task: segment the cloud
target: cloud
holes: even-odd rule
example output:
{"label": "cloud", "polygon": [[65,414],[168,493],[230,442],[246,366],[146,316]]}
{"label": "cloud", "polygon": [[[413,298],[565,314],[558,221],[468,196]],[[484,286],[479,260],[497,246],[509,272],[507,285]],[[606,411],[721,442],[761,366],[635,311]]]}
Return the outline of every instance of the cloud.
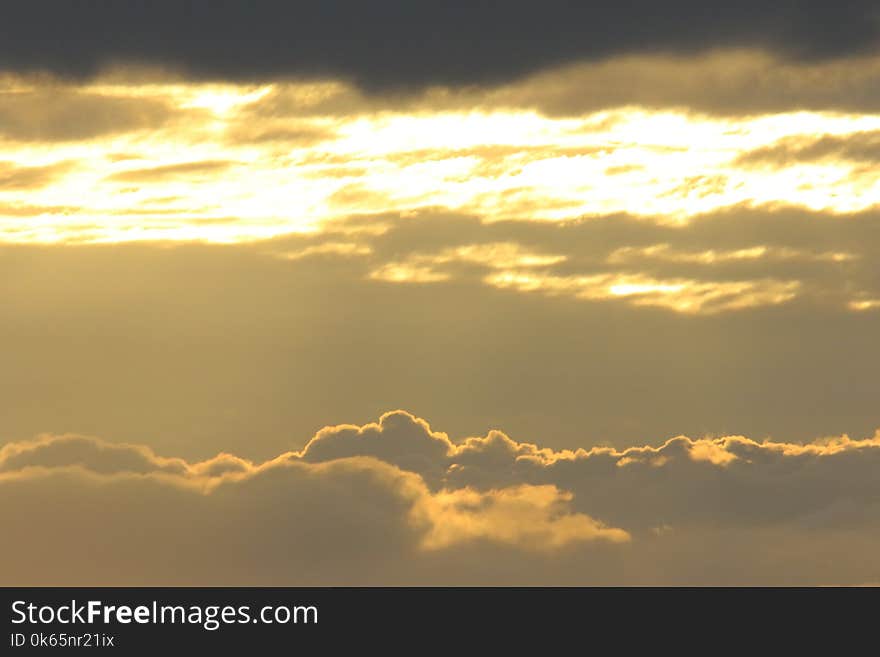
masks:
{"label": "cloud", "polygon": [[233,165],[233,162],[221,160],[208,160],[206,161],[185,162],[141,169],[132,169],[123,171],[110,175],[107,179],[116,182],[126,182],[147,183],[161,181],[198,180],[206,176],[209,178],[218,173],[226,170]]}
{"label": "cloud", "polygon": [[[770,440],[756,441],[740,436],[692,438],[678,436],[655,446],[553,450],[531,443],[515,441],[497,430],[453,444],[444,433],[434,431],[425,421],[401,411],[384,414],[379,423],[357,429],[344,426],[324,428],[303,448],[300,458],[311,462],[332,460],[346,454],[374,457],[419,474],[435,491],[465,488],[488,491],[520,485],[551,486],[573,493],[573,508],[613,522],[638,536],[665,522],[675,528],[717,520],[723,524],[762,525],[768,523],[819,525],[855,522],[857,526],[875,526],[870,514],[880,498],[872,473],[880,461],[880,430],[871,438],[830,437],[809,443],[787,443]],[[835,518],[833,511],[842,505],[852,505],[847,514]],[[323,450],[332,445],[337,451],[328,453]],[[390,444],[382,443],[387,434]]]}
{"label": "cloud", "polygon": [[575,299],[604,301],[624,298],[635,305],[657,306],[683,313],[712,313],[783,304],[797,297],[799,285],[798,281],[780,281],[769,279],[754,281],[724,282],[702,282],[683,279],[653,279],[638,275],[617,275],[603,274],[587,276],[536,275],[526,271],[509,270],[502,273],[489,275],[485,279],[486,284],[503,289],[511,289],[521,292],[568,296]]}
{"label": "cloud", "polygon": [[[564,571],[567,583],[725,583],[733,571],[739,583],[867,582],[880,566],[870,542],[880,536],[880,495],[875,474],[880,461],[880,435],[857,441],[844,436],[803,444],[751,440],[740,436],[671,439],[657,446],[555,450],[513,440],[499,431],[455,442],[411,414],[394,410],[367,426],[341,425],[323,428],[303,449],[256,463],[225,454],[199,462],[157,456],[151,449],[78,436],[50,436],[5,445],[0,452],[0,489],[12,503],[0,510],[6,538],[0,548],[3,563],[16,566],[4,575],[3,584],[89,583],[218,584],[496,583],[557,582]],[[493,577],[473,575],[473,563],[492,565]]]}
{"label": "cloud", "polygon": [[32,190],[47,186],[65,174],[71,167],[71,163],[63,162],[40,166],[17,166],[13,163],[7,162],[0,162],[0,192],[11,190]]}
{"label": "cloud", "polygon": [[265,120],[255,123],[243,120],[240,124],[232,123],[225,136],[230,143],[242,145],[267,144],[277,144],[281,147],[309,147],[324,141],[332,140],[336,135],[331,128],[309,125],[292,125],[288,121],[275,126]]}
{"label": "cloud", "polygon": [[522,485],[482,493],[469,489],[443,491],[427,499],[427,503],[417,511],[430,521],[430,529],[421,542],[424,547],[432,550],[443,549],[464,542],[479,540],[527,547],[531,550],[551,552],[583,542],[602,540],[614,543],[627,543],[631,536],[622,529],[608,527],[583,514],[569,514],[566,507],[572,495],[562,494],[555,486],[538,486]]}
{"label": "cloud", "polygon": [[[414,112],[472,110],[492,111],[531,110],[552,118],[574,118],[618,108],[673,109],[722,117],[744,117],[788,112],[827,111],[875,114],[880,108],[880,95],[876,91],[880,75],[880,59],[874,52],[830,59],[788,59],[770,50],[726,47],[693,53],[615,53],[598,60],[569,61],[502,82],[477,85],[440,85],[388,94],[372,93],[339,79],[274,83],[270,91],[241,109],[241,117],[268,121],[325,116],[365,115],[382,111]],[[591,129],[609,128],[598,120]],[[620,174],[623,164],[614,168]]]}
{"label": "cloud", "polygon": [[603,109],[631,105],[648,108],[678,108],[724,116],[741,116],[779,112],[822,111],[830,110],[875,113],[880,107],[880,95],[875,92],[876,82],[880,77],[880,59],[874,54],[823,60],[786,60],[766,51],[725,49],[694,55],[627,55],[608,58],[602,61],[577,63],[541,73],[486,91],[486,103],[495,106],[532,107],[550,116],[576,116]]}
{"label": "cloud", "polygon": [[583,6],[560,0],[549,0],[539,8],[524,0],[505,3],[503,10],[490,3],[445,2],[425,4],[416,9],[403,2],[381,2],[367,7],[351,0],[329,0],[313,7],[270,1],[220,7],[198,4],[184,16],[172,1],[117,7],[110,11],[77,3],[36,1],[18,5],[0,28],[0,67],[55,71],[65,75],[89,77],[106,65],[119,61],[171,67],[201,77],[248,80],[279,77],[328,75],[355,80],[367,88],[384,90],[435,84],[475,84],[506,80],[534,70],[578,59],[603,60],[615,55],[643,52],[690,53],[712,47],[763,47],[796,60],[818,60],[866,50],[877,43],[877,15],[873,4],[862,0],[834,6],[809,2],[768,4],[754,0],[714,6],[692,0],[674,0],[661,5],[645,0],[624,3]]}
{"label": "cloud", "polygon": [[[585,514],[569,512],[570,496],[550,486],[522,485],[485,492],[469,489],[431,491],[420,476],[370,457],[346,457],[312,464],[288,453],[257,466],[225,454],[193,465],[154,456],[149,448],[113,445],[84,437],[45,437],[36,442],[8,445],[1,456],[0,489],[17,497],[19,504],[0,513],[17,538],[0,548],[4,563],[16,563],[16,573],[2,581],[52,581],[62,569],[83,561],[67,579],[75,582],[87,572],[91,582],[160,581],[168,582],[221,581],[276,583],[280,581],[329,581],[327,577],[375,582],[373,568],[385,561],[418,560],[422,554],[475,543],[523,552],[551,552],[594,541],[617,543],[630,539],[626,531],[608,527]],[[64,552],[53,555],[53,563],[40,573],[39,562],[56,548],[59,532],[68,533]],[[33,530],[18,525],[30,518]],[[392,434],[394,417],[386,421]],[[388,573],[396,581],[401,574]]]}
{"label": "cloud", "polygon": [[11,443],[0,448],[0,473],[13,472],[31,467],[48,468],[70,466],[82,466],[93,472],[102,474],[127,473],[159,473],[184,474],[188,469],[186,462],[180,459],[167,459],[156,456],[149,448],[141,446],[112,444],[76,435],[45,436],[35,440],[22,443]]}
{"label": "cloud", "polygon": [[308,461],[323,461],[350,456],[372,456],[406,469],[421,472],[434,465],[442,463],[453,446],[446,435],[432,432],[426,421],[401,413],[384,415],[379,422],[362,426],[344,425],[324,428],[315,435],[303,449],[303,458]]}
{"label": "cloud", "polygon": [[138,96],[111,95],[81,90],[73,86],[42,80],[23,80],[0,75],[0,138],[25,142],[85,140],[142,129],[155,129],[165,124],[175,117],[174,108],[163,99]]}
{"label": "cloud", "polygon": [[880,159],[880,131],[871,131],[840,136],[836,135],[826,135],[818,137],[805,135],[786,137],[773,144],[745,153],[738,158],[738,162],[746,165],[779,168],[825,160],[838,161],[851,161],[861,163],[872,163]]}
{"label": "cloud", "polygon": [[[371,222],[383,230],[359,236],[370,279],[402,284],[467,281],[504,290],[562,297],[582,301],[659,307],[686,314],[728,313],[753,308],[778,306],[802,301],[832,306],[842,311],[857,310],[853,305],[878,296],[873,269],[873,235],[878,226],[876,213],[868,212],[837,218],[785,208],[752,209],[740,207],[699,216],[684,225],[656,225],[631,216],[589,217],[567,222],[482,222],[475,218],[427,211],[402,218],[375,216]],[[356,218],[326,227],[329,232],[362,225]]]}
{"label": "cloud", "polygon": [[[0,241],[59,242],[157,240],[233,242],[264,239],[297,232],[316,231],[351,215],[412,214],[432,209],[475,216],[485,221],[570,221],[585,217],[630,216],[661,224],[682,224],[725,209],[796,207],[837,217],[870,210],[880,203],[876,167],[871,167],[880,120],[872,90],[880,87],[880,60],[875,55],[791,62],[764,50],[723,50],[691,55],[632,54],[566,65],[500,84],[436,87],[383,94],[369,94],[343,78],[279,80],[262,84],[196,81],[166,73],[143,74],[129,68],[78,83],[45,76],[10,74],[0,76],[0,130],[13,171],[0,171],[5,203],[20,220],[0,222]],[[396,261],[378,279],[449,279],[428,265]],[[47,149],[71,167],[63,173],[45,170]],[[152,203],[151,199],[178,198],[174,206]]]}

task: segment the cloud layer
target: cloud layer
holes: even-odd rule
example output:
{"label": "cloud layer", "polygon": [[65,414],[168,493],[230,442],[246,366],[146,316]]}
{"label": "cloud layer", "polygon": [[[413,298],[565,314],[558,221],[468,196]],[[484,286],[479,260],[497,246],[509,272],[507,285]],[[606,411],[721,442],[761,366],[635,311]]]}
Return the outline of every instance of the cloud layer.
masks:
{"label": "cloud layer", "polygon": [[391,0],[371,3],[369,7],[352,0],[329,0],[312,6],[265,0],[242,4],[222,4],[194,0],[184,8],[169,0],[102,8],[69,0],[11,2],[0,25],[0,67],[52,70],[66,75],[87,76],[119,60],[180,68],[196,76],[248,79],[297,75],[331,75],[354,79],[367,88],[394,88],[442,83],[475,83],[505,80],[529,71],[577,59],[602,59],[622,53],[647,52],[688,53],[711,47],[763,47],[796,60],[817,60],[870,49],[877,42],[877,13],[873,3],[861,0],[835,5],[805,1],[769,4],[752,0],[725,4],[672,0],[661,5],[646,0],[582,5],[560,0],[548,0],[539,6],[524,0],[503,3],[450,1],[413,4]]}
{"label": "cloud layer", "polygon": [[[769,51],[728,49],[691,55],[632,54],[567,64],[498,84],[437,86],[382,94],[367,93],[342,77],[264,82],[208,82],[123,68],[80,82],[19,73],[0,74],[0,139],[5,155],[0,167],[0,242],[70,243],[151,240],[240,242],[323,229],[327,223],[356,215],[421,212],[438,208],[491,221],[560,221],[625,214],[663,225],[682,225],[724,209],[797,207],[835,218],[872,209],[880,202],[876,139],[880,126],[876,89],[880,88],[880,60],[874,53],[834,59],[788,61]],[[790,288],[766,285],[755,295],[770,301],[789,298]],[[664,285],[656,281],[624,281],[622,285]],[[547,279],[544,286],[566,287],[563,281]],[[400,276],[392,267],[383,277]]]}
{"label": "cloud layer", "polygon": [[880,563],[872,546],[880,535],[880,491],[875,474],[880,463],[880,434],[861,441],[842,436],[801,445],[739,438],[673,438],[656,447],[556,451],[512,440],[500,431],[454,443],[419,418],[396,410],[365,426],[343,425],[324,428],[304,448],[258,464],[226,454],[198,462],[160,457],[148,448],[65,434],[9,444],[0,449],[0,490],[7,501],[0,513],[6,536],[0,549],[4,584],[370,584],[531,583],[590,584],[852,583],[876,580]]}
{"label": "cloud layer", "polygon": [[[754,211],[742,207],[700,216],[687,225],[659,225],[622,215],[563,222],[500,222],[488,224],[471,217],[415,213],[403,219],[373,217],[372,232],[324,235],[329,245],[348,239],[348,250],[337,255],[370,264],[369,279],[398,285],[472,281],[501,290],[566,298],[579,302],[616,303],[639,307],[657,307],[683,314],[708,315],[807,302],[854,313],[873,310],[880,293],[876,286],[873,245],[878,225],[876,212],[858,213],[833,221],[819,213],[802,212],[792,208]],[[365,226],[358,220],[337,224],[336,228]],[[304,252],[291,250],[284,258]]]}

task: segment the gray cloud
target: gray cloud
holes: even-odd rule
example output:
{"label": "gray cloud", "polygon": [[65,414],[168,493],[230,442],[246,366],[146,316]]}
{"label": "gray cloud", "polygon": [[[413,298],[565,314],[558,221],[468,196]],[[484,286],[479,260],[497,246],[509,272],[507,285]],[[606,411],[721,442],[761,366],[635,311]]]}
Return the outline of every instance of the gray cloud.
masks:
{"label": "gray cloud", "polygon": [[0,88],[0,137],[23,141],[58,141],[81,140],[147,128],[154,129],[187,112],[181,112],[160,99],[152,98],[113,96],[81,91],[74,86],[63,84],[47,84],[34,89],[19,90],[7,87]]}
{"label": "gray cloud", "polygon": [[672,109],[723,116],[741,116],[790,111],[821,111],[876,112],[880,107],[880,94],[876,92],[880,78],[880,59],[872,53],[826,60],[789,60],[765,49],[724,49],[682,54],[615,54],[603,59],[571,62],[495,84],[440,86],[402,90],[395,93],[373,94],[339,80],[320,83],[315,93],[305,94],[300,86],[280,83],[268,94],[241,109],[243,119],[275,120],[316,116],[344,116],[385,110],[426,111],[477,109],[534,110],[552,117],[570,117],[626,106],[657,109]]}
{"label": "gray cloud", "polygon": [[839,136],[835,135],[787,137],[774,144],[745,153],[737,159],[738,163],[747,165],[768,166],[774,168],[789,166],[800,163],[809,163],[826,159],[845,160],[861,163],[872,163],[880,159],[880,132],[871,131]]}
{"label": "gray cloud", "polygon": [[874,4],[862,0],[839,5],[801,1],[769,4],[754,0],[724,5],[682,0],[658,3],[644,1],[582,5],[550,0],[539,7],[523,0],[503,4],[451,2],[422,3],[417,7],[392,0],[365,5],[349,0],[336,0],[305,6],[266,0],[245,5],[196,3],[185,13],[173,1],[106,9],[73,2],[34,0],[12,6],[0,28],[0,67],[55,71],[65,75],[89,76],[111,62],[131,61],[170,66],[200,77],[247,79],[325,75],[353,79],[368,89],[392,89],[444,83],[471,84],[505,80],[558,63],[582,59],[602,60],[621,53],[656,52],[687,54],[704,49],[722,47],[763,47],[794,60],[818,60],[868,50],[877,44],[877,14]]}
{"label": "gray cloud", "polygon": [[335,458],[348,454],[375,456],[401,467],[429,449],[436,457],[413,469],[437,489],[472,487],[485,491],[518,484],[551,485],[575,492],[575,508],[586,509],[640,533],[650,533],[665,523],[678,526],[716,522],[724,526],[799,523],[818,529],[853,524],[858,527],[875,524],[873,513],[880,501],[880,494],[873,475],[880,464],[880,433],[861,441],[839,436],[807,444],[752,440],[739,436],[693,439],[682,436],[670,439],[656,447],[600,448],[554,451],[535,444],[514,441],[499,430],[455,444],[445,434],[432,431],[427,423],[401,411],[384,415],[380,423],[355,430],[346,427],[322,429],[304,448],[303,459],[323,461],[327,458],[325,442],[335,446]]}
{"label": "gray cloud", "polygon": [[876,92],[876,82],[880,77],[880,61],[873,55],[827,60],[787,61],[766,52],[729,50],[712,52],[698,56],[631,56],[573,65],[569,67],[537,74],[520,82],[498,87],[487,94],[490,104],[533,107],[552,116],[576,115],[607,108],[626,105],[656,108],[678,107],[687,110],[724,115],[746,115],[786,111],[833,110],[872,112],[880,108],[880,96]]}
{"label": "gray cloud", "polygon": [[737,437],[689,439],[680,436],[655,447],[556,451],[513,440],[498,431],[456,443],[406,412],[396,411],[369,425],[326,427],[300,452],[287,452],[258,465],[226,454],[200,462],[161,458],[145,447],[115,445],[83,437],[49,437],[7,445],[0,454],[0,491],[16,501],[0,511],[7,538],[0,548],[3,563],[16,565],[3,576],[3,584],[85,583],[219,584],[618,583],[642,584],[853,583],[872,580],[880,564],[871,543],[879,537],[880,490],[874,475],[880,458],[880,435],[862,441],[840,437],[809,444],[790,444]]}
{"label": "gray cloud", "polygon": [[128,473],[159,473],[182,474],[187,471],[187,464],[181,459],[166,459],[156,456],[148,447],[108,443],[74,435],[46,436],[24,443],[11,443],[0,448],[0,473],[17,471],[32,467],[47,468],[69,466],[82,466],[93,472],[101,474]]}

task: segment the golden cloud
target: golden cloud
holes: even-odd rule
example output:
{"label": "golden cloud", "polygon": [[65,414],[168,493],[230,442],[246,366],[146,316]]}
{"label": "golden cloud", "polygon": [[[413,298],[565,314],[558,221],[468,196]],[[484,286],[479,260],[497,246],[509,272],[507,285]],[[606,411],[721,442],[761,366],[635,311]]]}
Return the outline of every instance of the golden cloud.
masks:
{"label": "golden cloud", "polygon": [[[7,537],[0,548],[3,563],[16,565],[3,576],[3,583],[68,582],[215,582],[425,582],[432,567],[460,582],[471,558],[532,570],[539,580],[555,579],[553,563],[563,564],[572,582],[611,581],[655,581],[673,549],[682,552],[676,565],[683,582],[714,581],[705,564],[711,553],[694,561],[694,541],[705,547],[734,534],[742,549],[734,554],[745,581],[765,577],[773,551],[803,540],[857,550],[878,532],[876,467],[880,460],[880,434],[864,440],[836,437],[805,444],[754,441],[741,437],[670,439],[658,447],[600,448],[556,451],[513,440],[498,431],[456,443],[407,412],[387,412],[376,424],[327,426],[304,447],[257,464],[225,453],[199,462],[157,456],[150,448],[70,435],[7,444],[0,451],[0,489],[15,502],[0,511]],[[811,582],[810,552],[783,565],[784,576]],[[868,576],[875,551],[856,568],[838,567],[836,580]]]}

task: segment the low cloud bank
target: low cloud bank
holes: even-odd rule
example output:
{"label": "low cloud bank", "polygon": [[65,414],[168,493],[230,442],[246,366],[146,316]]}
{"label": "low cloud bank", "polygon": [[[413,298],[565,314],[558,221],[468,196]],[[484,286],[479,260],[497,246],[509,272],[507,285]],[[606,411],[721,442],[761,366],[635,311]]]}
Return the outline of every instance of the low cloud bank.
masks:
{"label": "low cloud bank", "polygon": [[751,440],[740,436],[693,439],[678,436],[658,446],[557,451],[514,440],[497,430],[456,443],[409,413],[394,410],[373,424],[325,427],[304,447],[259,464],[224,453],[202,462],[158,456],[150,448],[73,435],[47,436],[0,447],[0,517],[6,538],[1,548],[3,584],[555,584],[858,583],[876,578],[880,563],[872,546],[880,536],[880,434],[860,441],[841,436],[803,445]]}

